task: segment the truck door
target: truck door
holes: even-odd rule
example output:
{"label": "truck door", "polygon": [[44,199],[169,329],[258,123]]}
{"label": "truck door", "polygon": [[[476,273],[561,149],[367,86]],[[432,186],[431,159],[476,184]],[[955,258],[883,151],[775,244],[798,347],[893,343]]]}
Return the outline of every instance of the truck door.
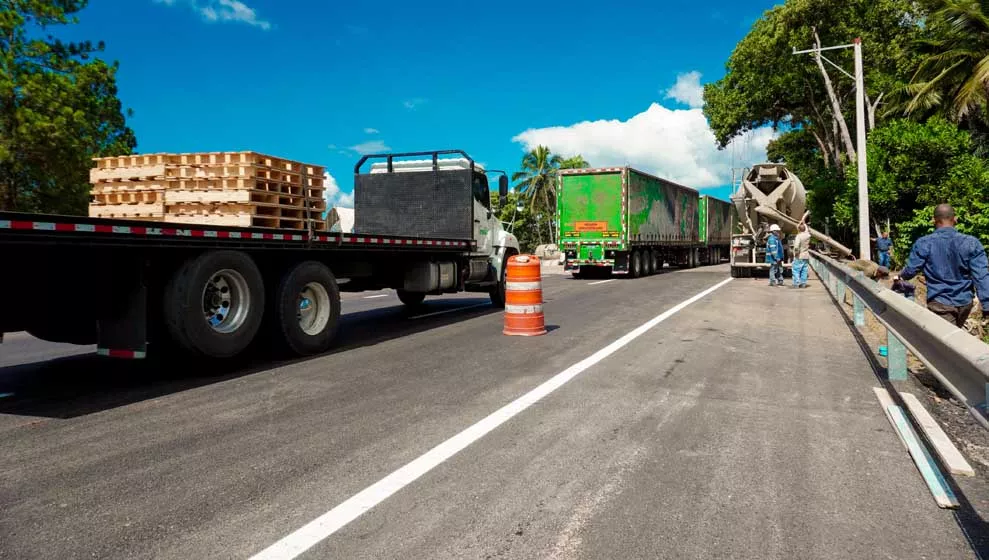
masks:
{"label": "truck door", "polygon": [[488,187],[487,178],[484,174],[475,172],[473,178],[474,218],[474,236],[478,253],[490,254],[493,247],[493,238],[495,231],[493,224],[496,220],[491,209],[491,197]]}

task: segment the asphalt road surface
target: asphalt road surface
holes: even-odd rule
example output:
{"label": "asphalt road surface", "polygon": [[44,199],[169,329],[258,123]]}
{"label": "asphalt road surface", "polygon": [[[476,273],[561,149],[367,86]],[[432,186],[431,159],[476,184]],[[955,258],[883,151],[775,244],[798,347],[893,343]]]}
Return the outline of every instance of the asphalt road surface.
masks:
{"label": "asphalt road surface", "polygon": [[323,357],[285,362],[266,355],[263,345],[242,361],[208,373],[195,373],[187,366],[109,362],[93,357],[91,349],[46,345],[23,334],[8,336],[0,353],[0,558],[249,558],[265,550],[280,558],[594,558],[973,558],[983,529],[937,507],[873,397],[874,373],[850,330],[819,285],[807,290],[768,289],[758,280],[727,281],[727,266],[667,272],[639,280],[576,280],[557,275],[543,278],[548,335],[531,338],[501,336],[502,316],[475,294],[429,299],[422,310],[406,311],[391,292],[345,294],[339,347]]}

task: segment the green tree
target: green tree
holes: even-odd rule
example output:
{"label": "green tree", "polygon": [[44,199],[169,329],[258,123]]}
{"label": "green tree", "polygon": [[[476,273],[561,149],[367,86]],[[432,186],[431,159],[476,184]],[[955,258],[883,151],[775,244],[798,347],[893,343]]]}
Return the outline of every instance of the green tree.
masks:
{"label": "green tree", "polygon": [[[560,156],[553,154],[548,147],[539,146],[524,155],[521,163],[520,170],[512,175],[512,179],[516,184],[516,191],[519,192],[529,211],[545,229],[548,235],[546,239],[551,243],[554,241],[554,230],[552,216],[555,216],[556,200],[556,182],[557,172],[563,160]],[[543,240],[540,227],[539,241]]]}
{"label": "green tree", "polygon": [[115,76],[118,66],[93,57],[104,45],[88,42],[66,43],[47,33],[52,26],[78,23],[75,15],[87,4],[86,0],[4,0],[0,18],[0,209],[7,210],[79,214],[86,213],[89,192],[88,173],[94,157],[132,153],[136,143],[133,132],[126,126],[124,113],[118,97]]}
{"label": "green tree", "polygon": [[589,168],[590,164],[579,154],[569,158],[562,159],[560,163],[560,169],[576,169]]}
{"label": "green tree", "polygon": [[927,114],[934,110],[940,110],[956,121],[974,117],[984,122],[989,92],[989,2],[982,0],[936,0],[936,11],[927,19],[928,33],[917,41],[915,46],[919,61],[911,82],[904,90],[911,96],[904,110],[906,114]]}
{"label": "green tree", "polygon": [[[795,56],[792,50],[849,43],[853,38],[862,37],[868,62],[865,77],[869,121],[873,124],[884,96],[904,84],[912,67],[910,45],[921,29],[917,22],[917,6],[910,0],[791,0],[766,12],[738,44],[728,60],[725,78],[705,86],[705,112],[721,148],[746,131],[765,126],[803,131],[817,146],[816,154],[822,167],[843,169],[847,161],[854,161],[856,148],[848,125],[854,112],[852,100],[854,82],[819,58],[809,55]],[[826,56],[842,68],[853,68],[850,51],[827,51]]]}
{"label": "green tree", "polygon": [[[903,119],[892,121],[878,128],[870,135],[868,152],[870,211],[876,220],[896,223],[911,219],[916,209],[947,202],[960,207],[968,206],[971,201],[989,197],[989,163],[973,154],[973,145],[970,134],[941,117],[933,117],[924,123]],[[854,176],[849,176],[846,187],[836,203],[836,219],[841,223],[850,224],[857,219],[857,186]]]}

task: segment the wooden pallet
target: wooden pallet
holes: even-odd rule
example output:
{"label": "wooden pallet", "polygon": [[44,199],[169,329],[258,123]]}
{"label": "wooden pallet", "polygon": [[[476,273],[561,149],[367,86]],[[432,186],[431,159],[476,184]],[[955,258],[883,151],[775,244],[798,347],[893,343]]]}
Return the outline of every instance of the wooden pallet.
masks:
{"label": "wooden pallet", "polygon": [[165,197],[165,191],[161,190],[138,190],[140,191],[108,192],[96,193],[92,195],[92,204],[101,205],[121,205],[144,204],[149,204],[162,202]]}
{"label": "wooden pallet", "polygon": [[109,169],[160,165],[197,166],[250,165],[266,167],[297,174],[301,174],[303,170],[311,177],[322,177],[326,167],[286,159],[250,151],[239,152],[207,152],[185,153],[162,153],[94,158],[96,169]]}
{"label": "wooden pallet", "polygon": [[112,205],[90,204],[89,209],[89,216],[97,218],[136,218],[159,219],[165,215],[165,204],[162,202],[154,203],[116,204]]}

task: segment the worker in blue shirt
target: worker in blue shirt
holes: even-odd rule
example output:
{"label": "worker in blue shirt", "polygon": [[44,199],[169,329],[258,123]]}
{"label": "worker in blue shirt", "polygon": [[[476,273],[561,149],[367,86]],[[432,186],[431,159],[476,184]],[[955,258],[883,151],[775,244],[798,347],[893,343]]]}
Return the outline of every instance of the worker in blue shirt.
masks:
{"label": "worker in blue shirt", "polygon": [[891,239],[889,239],[889,232],[885,231],[877,241],[876,244],[878,259],[878,264],[883,267],[888,268],[890,267],[890,253],[893,243]]}
{"label": "worker in blue shirt", "polygon": [[955,228],[957,218],[952,207],[946,203],[936,206],[934,213],[935,232],[919,239],[914,243],[907,265],[899,275],[899,279],[909,280],[921,272],[925,275],[927,287],[927,306],[929,310],[959,327],[963,327],[973,307],[973,285],[981,304],[984,316],[989,316],[989,268],[985,249],[977,238],[959,233]]}
{"label": "worker in blue shirt", "polygon": [[780,229],[778,225],[772,223],[767,241],[765,262],[770,265],[769,278],[769,286],[783,285],[782,267],[783,257],[783,244],[780,238]]}

